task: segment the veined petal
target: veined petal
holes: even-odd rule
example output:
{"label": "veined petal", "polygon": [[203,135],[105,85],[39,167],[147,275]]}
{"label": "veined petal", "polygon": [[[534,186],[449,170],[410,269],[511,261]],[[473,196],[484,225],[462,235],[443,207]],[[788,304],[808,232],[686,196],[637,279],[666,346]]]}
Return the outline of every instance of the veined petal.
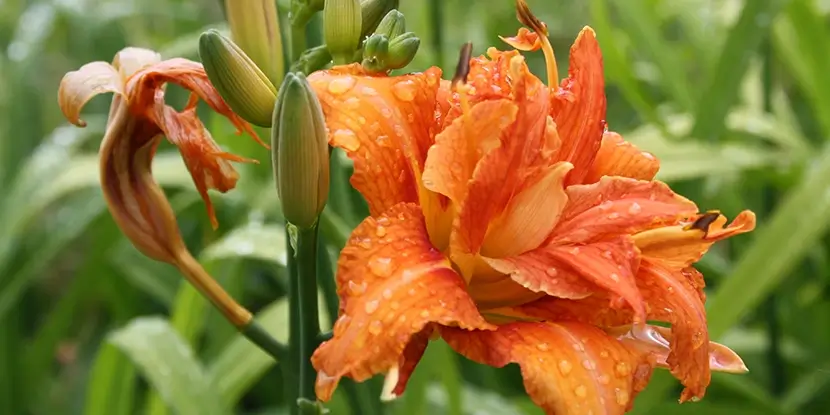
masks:
{"label": "veined petal", "polygon": [[322,344],[313,355],[312,363],[318,371],[317,394],[323,400],[329,399],[341,377],[348,376],[357,381],[362,381],[378,373],[385,373],[394,367],[398,367],[398,376],[411,365],[402,363],[402,357],[414,334],[421,332],[427,325],[434,322],[444,325],[455,325],[467,329],[492,329],[493,327],[482,318],[465,289],[464,281],[452,269],[448,260],[430,244],[420,207],[413,204],[399,204],[377,218],[367,218],[353,233],[338,262],[337,283],[341,304],[340,315],[334,326],[332,339]]}
{"label": "veined petal", "polygon": [[150,66],[157,64],[162,61],[161,55],[157,52],[148,49],[133,47],[127,47],[117,52],[114,58],[112,66],[118,71],[122,78],[122,83],[126,83],[127,79],[138,71]]}
{"label": "veined petal", "polygon": [[643,181],[620,177],[612,177],[604,176],[597,183],[585,185],[575,185],[567,188],[569,202],[552,237],[554,242],[559,244],[570,243],[584,243],[608,235],[626,234],[665,222],[673,222],[680,217],[686,217],[696,214],[697,208],[694,203],[673,192],[665,183],[653,181]]}
{"label": "veined petal", "polygon": [[605,414],[622,414],[631,408],[634,398],[646,385],[653,369],[648,356],[626,346],[597,328],[589,325],[571,322],[553,323],[516,322],[501,326],[495,331],[468,331],[452,328],[442,328],[442,336],[456,351],[476,362],[498,367],[514,362],[520,366],[526,389],[532,400],[548,414],[564,415]]}
{"label": "veined petal", "polygon": [[599,150],[605,126],[606,108],[606,99],[604,87],[604,76],[601,51],[593,29],[586,27],[581,31],[570,50],[569,77],[562,81],[560,87],[552,97],[551,112],[562,140],[559,156],[561,160],[571,162],[575,167],[568,179],[568,184],[582,184]]}
{"label": "veined petal", "polygon": [[399,202],[419,202],[419,179],[423,171],[428,149],[432,145],[436,124],[435,116],[436,100],[441,73],[439,69],[433,68],[423,73],[395,77],[365,75],[358,64],[315,73],[308,78],[321,102],[329,131],[329,142],[334,146],[342,148],[354,162],[355,171],[351,180],[352,184],[366,199],[372,215],[379,215]]}
{"label": "veined petal", "polygon": [[531,250],[540,246],[551,233],[567,203],[567,195],[563,185],[567,175],[574,167],[569,162],[561,162],[551,166],[539,177],[535,183],[530,184],[511,199],[504,211],[491,222],[486,234],[481,250],[482,255],[494,258],[504,258],[514,256]]}
{"label": "veined petal", "polygon": [[583,183],[594,183],[604,176],[620,176],[645,181],[652,180],[659,170],[660,164],[658,159],[650,153],[640,150],[632,144],[626,141],[618,134],[614,132],[605,132],[602,137],[601,145],[591,166],[585,178]]}
{"label": "veined petal", "polygon": [[713,243],[726,238],[751,231],[755,228],[756,216],[750,211],[743,211],[726,227],[726,216],[714,212],[701,215],[689,225],[679,225],[660,227],[635,234],[634,241],[645,256],[658,259],[674,267],[686,267],[698,261],[706,253]]}
{"label": "veined petal", "polygon": [[529,30],[528,28],[522,27],[519,30],[516,36],[508,37],[499,36],[501,40],[516,49],[524,51],[535,51],[541,48],[542,44],[537,33]]}
{"label": "veined petal", "polygon": [[[669,367],[667,362],[670,351],[670,344],[674,342],[671,329],[663,327],[650,325],[642,326],[627,326],[611,328],[606,330],[610,335],[615,336],[628,346],[640,350],[645,353],[649,353],[656,359],[655,363],[661,367]],[[746,373],[748,370],[740,356],[725,345],[710,341],[708,349],[709,355],[709,366],[711,370],[730,373]]]}
{"label": "veined petal", "polygon": [[704,305],[696,289],[684,276],[674,275],[683,271],[674,272],[670,269],[645,258],[641,263],[640,270],[637,277],[640,290],[648,306],[648,319],[671,323],[672,340],[668,356],[665,360],[672,373],[685,387],[680,400],[685,401],[694,397],[702,398],[711,379],[709,359],[709,339]]}
{"label": "veined petal", "polygon": [[110,93],[123,94],[123,82],[117,70],[108,63],[99,61],[86,64],[77,70],[69,72],[62,78],[58,93],[59,106],[67,120],[76,126],[85,127],[87,123],[80,118],[80,112],[87,102],[94,97],[102,93]]}
{"label": "veined petal", "polygon": [[582,246],[561,246],[553,245],[540,248],[515,257],[500,259],[487,259],[488,263],[499,271],[510,274],[512,279],[533,291],[542,292],[555,297],[573,299],[584,298],[600,290],[605,290],[628,304],[635,313],[636,321],[645,322],[645,310],[644,303],[636,284],[635,277],[639,264],[639,256],[636,248],[629,237],[618,237],[613,239]]}

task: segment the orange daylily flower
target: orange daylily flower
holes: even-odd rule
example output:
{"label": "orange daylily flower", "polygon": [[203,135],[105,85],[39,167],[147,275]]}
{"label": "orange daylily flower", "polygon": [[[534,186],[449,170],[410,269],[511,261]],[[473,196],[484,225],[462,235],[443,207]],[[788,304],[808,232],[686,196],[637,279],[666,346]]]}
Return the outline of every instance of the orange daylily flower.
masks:
{"label": "orange daylily flower", "polygon": [[[196,186],[205,203],[212,225],[217,226],[214,210],[208,195],[208,188],[225,192],[235,187],[238,176],[230,162],[256,162],[221,150],[195,113],[199,99],[203,100],[215,111],[227,117],[241,131],[247,132],[264,146],[249,125],[233,113],[209,81],[201,64],[181,58],[162,60],[159,54],[151,50],[129,47],[117,53],[112,64],[94,61],[66,74],[61,82],[58,97],[60,106],[66,118],[80,128],[87,124],[79,118],[81,110],[90,99],[101,93],[114,93],[105,134],[99,150],[101,186],[110,211],[118,226],[140,251],[151,258],[177,266],[186,277],[221,306],[234,324],[240,325],[250,320],[250,313],[227,297],[190,254],[181,237],[173,211],[162,190],[152,177],[151,167],[152,159],[163,135],[179,149]],[[165,83],[175,83],[190,91],[191,95],[183,110],[179,112],[165,103]]]}
{"label": "orange daylily flower", "polygon": [[[367,200],[371,216],[357,227],[341,254],[336,275],[341,304],[332,339],[322,344],[311,359],[318,372],[317,394],[327,401],[343,375],[360,382],[378,373],[386,374],[385,398],[399,397],[430,339],[441,337],[459,353],[475,361],[497,367],[516,362],[520,366],[527,391],[535,403],[551,414],[618,414],[629,410],[637,393],[645,387],[654,366],[666,367],[686,386],[680,401],[704,396],[711,370],[745,372],[742,360],[728,348],[708,340],[702,275],[692,267],[714,242],[755,228],[755,214],[745,210],[730,224],[717,212],[700,213],[696,205],[654,178],[660,162],[605,128],[606,103],[601,53],[594,31],[585,27],[571,49],[568,79],[547,86],[531,74],[518,51],[487,50],[487,55],[471,59],[461,83],[442,82],[439,68],[393,78],[365,73],[357,64],[314,73],[309,79],[323,105],[332,145],[343,148],[354,161],[353,185]],[[554,56],[540,22],[524,18],[535,32],[524,30],[507,42],[523,50],[543,49],[546,56]],[[671,329],[645,324],[650,320],[671,323]],[[548,76],[557,79],[555,67],[548,61]]]}

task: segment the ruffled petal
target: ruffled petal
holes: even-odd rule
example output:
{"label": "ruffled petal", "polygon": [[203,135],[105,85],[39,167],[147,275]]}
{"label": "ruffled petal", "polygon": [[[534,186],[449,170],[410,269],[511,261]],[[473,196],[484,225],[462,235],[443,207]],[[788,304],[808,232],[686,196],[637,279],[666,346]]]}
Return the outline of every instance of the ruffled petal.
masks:
{"label": "ruffled petal", "polygon": [[332,339],[322,344],[313,355],[312,363],[318,371],[317,394],[323,400],[329,400],[341,376],[348,376],[357,381],[362,381],[378,373],[385,373],[397,366],[397,375],[408,370],[408,360],[402,358],[414,335],[433,322],[446,325],[455,325],[467,329],[492,329],[491,325],[482,318],[465,289],[464,281],[453,270],[448,260],[430,244],[420,207],[413,204],[399,204],[377,218],[370,217],[357,227],[341,254],[337,271],[338,294],[341,300],[340,315],[334,326]]}
{"label": "ruffled petal", "polygon": [[614,132],[605,132],[602,137],[601,145],[593,162],[585,178],[583,183],[594,183],[604,176],[620,176],[640,180],[652,180],[658,172],[660,165],[659,160],[652,154],[641,150],[632,144],[626,141],[618,134]]}
{"label": "ruffled petal", "polygon": [[516,36],[508,37],[499,36],[501,40],[516,49],[524,51],[535,51],[540,49],[542,45],[538,34],[522,26],[519,30]]}
{"label": "ruffled petal", "polygon": [[544,323],[516,322],[501,326],[495,331],[468,331],[452,328],[442,328],[443,338],[459,353],[476,362],[499,367],[515,362],[520,366],[526,389],[532,400],[548,414],[566,415],[603,414],[622,414],[631,408],[635,397],[646,385],[652,372],[652,365],[647,355],[627,347],[598,328],[578,323]]}
{"label": "ruffled petal", "polygon": [[687,225],[664,226],[638,233],[634,235],[635,243],[645,256],[659,260],[672,267],[684,268],[698,261],[706,253],[713,243],[726,238],[751,231],[755,228],[756,220],[755,214],[750,211],[743,211],[734,219],[732,223],[726,226],[726,217],[716,212],[701,215],[694,221]]}
{"label": "ruffled petal", "polygon": [[585,185],[575,185],[567,188],[569,202],[551,238],[556,243],[585,243],[609,235],[627,234],[663,223],[674,222],[681,217],[688,217],[697,214],[697,208],[694,203],[675,193],[665,183],[652,181],[643,181],[620,177],[606,177],[601,178],[597,183]]}
{"label": "ruffled petal", "polygon": [[[612,328],[605,331],[629,346],[650,354],[655,358],[656,365],[660,367],[669,367],[668,360],[670,352],[670,346],[674,341],[671,329],[663,327],[650,325],[636,326],[627,326]],[[741,374],[749,371],[739,355],[725,345],[710,341],[708,349],[709,359],[709,368],[714,371]]]}
{"label": "ruffled petal", "polygon": [[642,297],[637,287],[635,278],[639,265],[638,251],[629,237],[618,237],[613,239],[582,246],[547,246],[516,257],[501,259],[490,259],[486,261],[498,271],[510,274],[513,280],[533,291],[542,292],[555,297],[573,299],[584,298],[600,290],[607,291],[620,300],[625,301],[635,313],[636,321],[645,322],[645,309]]}
{"label": "ruffled petal", "polygon": [[308,79],[320,99],[329,131],[329,142],[334,146],[342,148],[354,162],[354,173],[350,182],[366,199],[372,215],[377,215],[402,202],[419,202],[419,181],[423,171],[428,149],[432,145],[437,123],[435,119],[436,101],[441,73],[440,69],[432,68],[423,73],[396,77],[370,76],[364,73],[358,64],[314,73]]}
{"label": "ruffled petal", "polygon": [[571,162],[575,167],[568,179],[568,184],[582,184],[595,158],[600,145],[605,127],[606,107],[606,99],[604,87],[604,76],[601,51],[594,31],[587,27],[581,31],[570,50],[569,77],[562,81],[560,87],[552,97],[551,112],[562,140],[559,156],[561,160]]}
{"label": "ruffled petal", "polygon": [[87,123],[80,118],[80,112],[88,101],[99,94],[106,93],[123,94],[123,82],[117,70],[107,62],[91,62],[74,71],[69,72],[62,78],[58,93],[58,99],[59,105],[66,119],[73,124],[80,127],[85,127]]}

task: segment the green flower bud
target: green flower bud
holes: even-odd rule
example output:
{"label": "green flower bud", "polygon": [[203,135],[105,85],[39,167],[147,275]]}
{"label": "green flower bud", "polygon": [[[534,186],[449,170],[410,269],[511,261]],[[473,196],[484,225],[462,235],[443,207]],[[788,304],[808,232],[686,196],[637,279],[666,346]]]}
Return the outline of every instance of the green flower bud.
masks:
{"label": "green flower bud", "polygon": [[215,30],[211,29],[200,36],[199,45],[200,56],[209,79],[222,97],[234,112],[244,119],[254,124],[264,127],[271,126],[273,110],[277,92],[276,88],[250,58],[234,43]]}
{"label": "green flower bud", "polygon": [[275,0],[225,0],[226,13],[233,41],[242,49],[269,79],[274,84],[279,84],[282,80],[284,71],[283,48]]}
{"label": "green flower bud", "polygon": [[399,69],[404,67],[410,63],[417,53],[420,43],[420,39],[411,32],[407,32],[393,39],[389,44],[386,65],[388,69]]}
{"label": "green flower bud", "polygon": [[367,70],[374,72],[382,72],[387,70],[386,65],[386,61],[388,53],[389,42],[387,36],[382,34],[373,34],[364,42],[362,66]]}
{"label": "green flower bud", "polygon": [[289,73],[282,84],[273,113],[272,142],[272,158],[276,183],[285,219],[290,223],[301,229],[311,228],[316,222],[326,203],[329,187],[329,155],[325,121],[320,103],[303,74]]}
{"label": "green flower bud", "polygon": [[324,37],[326,45],[336,64],[346,64],[350,62],[355,51],[359,48],[361,37],[361,12],[359,0],[326,0],[324,10]]}
{"label": "green flower bud", "polygon": [[372,33],[378,25],[379,23],[390,10],[397,9],[399,5],[399,0],[361,0],[360,3],[362,18],[361,38],[365,37]]}
{"label": "green flower bud", "polygon": [[332,58],[325,44],[304,51],[291,67],[291,72],[300,72],[304,74],[309,74],[321,69],[326,65],[331,62]]}
{"label": "green flower bud", "polygon": [[391,10],[386,15],[374,31],[375,34],[381,34],[386,35],[389,39],[393,39],[399,36],[405,32],[405,19],[403,14],[397,10]]}

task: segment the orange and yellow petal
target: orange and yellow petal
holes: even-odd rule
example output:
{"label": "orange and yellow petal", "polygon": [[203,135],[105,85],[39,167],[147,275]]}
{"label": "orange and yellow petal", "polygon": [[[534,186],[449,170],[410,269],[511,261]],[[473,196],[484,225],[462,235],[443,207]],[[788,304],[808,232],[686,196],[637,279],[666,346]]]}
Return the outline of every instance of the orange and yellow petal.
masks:
{"label": "orange and yellow petal", "polygon": [[569,299],[581,299],[601,290],[609,292],[615,300],[624,302],[635,312],[635,321],[645,322],[645,306],[635,279],[639,264],[638,251],[629,237],[616,238],[580,246],[546,246],[515,257],[500,259],[488,259],[487,262],[498,271],[510,274],[512,279],[532,291],[543,292],[551,296]]}
{"label": "orange and yellow petal", "polygon": [[366,199],[372,215],[379,215],[399,202],[419,202],[418,179],[423,171],[428,149],[432,145],[437,126],[435,118],[436,102],[441,74],[440,69],[432,68],[423,73],[392,77],[366,75],[358,64],[313,73],[308,79],[320,99],[328,128],[330,144],[343,149],[354,162],[354,173],[350,182]]}
{"label": "orange and yellow petal", "polygon": [[622,414],[631,408],[634,398],[646,386],[652,371],[652,364],[648,356],[624,345],[601,330],[590,325],[571,322],[516,322],[500,326],[496,331],[468,331],[452,328],[441,328],[442,336],[456,351],[474,361],[500,368],[510,363],[516,363],[520,366],[526,389],[532,400],[548,414],[564,415],[605,414]]}
{"label": "orange and yellow petal", "polygon": [[601,51],[594,31],[587,27],[581,31],[570,50],[569,77],[563,80],[560,86],[552,96],[551,105],[551,114],[557,126],[562,142],[559,155],[560,160],[571,162],[575,167],[568,179],[568,184],[578,184],[583,183],[599,149],[605,127],[606,103],[604,77]]}
{"label": "orange and yellow petal", "polygon": [[588,184],[598,182],[602,176],[619,176],[648,181],[653,179],[659,170],[660,164],[658,159],[650,153],[641,150],[632,144],[626,141],[618,134],[614,132],[605,132],[602,137],[601,145],[591,166],[583,182]]}
{"label": "orange and yellow petal", "polygon": [[700,215],[688,224],[682,225],[665,226],[641,232],[634,235],[635,242],[645,256],[661,261],[671,266],[683,268],[695,263],[707,252],[711,245],[720,240],[751,231],[755,228],[756,222],[755,214],[750,211],[743,211],[727,226],[727,217],[717,212],[707,213]]}
{"label": "orange and yellow petal", "polygon": [[597,183],[571,186],[567,188],[569,202],[551,238],[554,243],[584,243],[610,235],[628,234],[663,223],[674,222],[679,218],[697,214],[697,208],[694,203],[675,193],[665,183],[654,181],[643,181],[621,177],[605,177],[601,178]]}
{"label": "orange and yellow petal", "polygon": [[377,218],[369,217],[355,229],[339,260],[337,273],[338,293],[341,300],[340,316],[335,322],[332,339],[322,344],[313,355],[312,363],[318,371],[317,394],[323,400],[329,399],[341,377],[348,376],[357,381],[363,381],[375,374],[393,371],[398,375],[411,366],[407,363],[401,366],[403,356],[414,335],[433,322],[445,325],[455,325],[468,329],[492,329],[479,313],[466,291],[464,282],[444,256],[431,245],[420,208],[413,204],[398,204]]}
{"label": "orange and yellow petal", "polygon": [[534,51],[539,50],[542,46],[542,42],[541,42],[538,34],[526,28],[522,27],[519,30],[516,36],[506,37],[500,36],[500,39],[515,49],[525,51]]}

